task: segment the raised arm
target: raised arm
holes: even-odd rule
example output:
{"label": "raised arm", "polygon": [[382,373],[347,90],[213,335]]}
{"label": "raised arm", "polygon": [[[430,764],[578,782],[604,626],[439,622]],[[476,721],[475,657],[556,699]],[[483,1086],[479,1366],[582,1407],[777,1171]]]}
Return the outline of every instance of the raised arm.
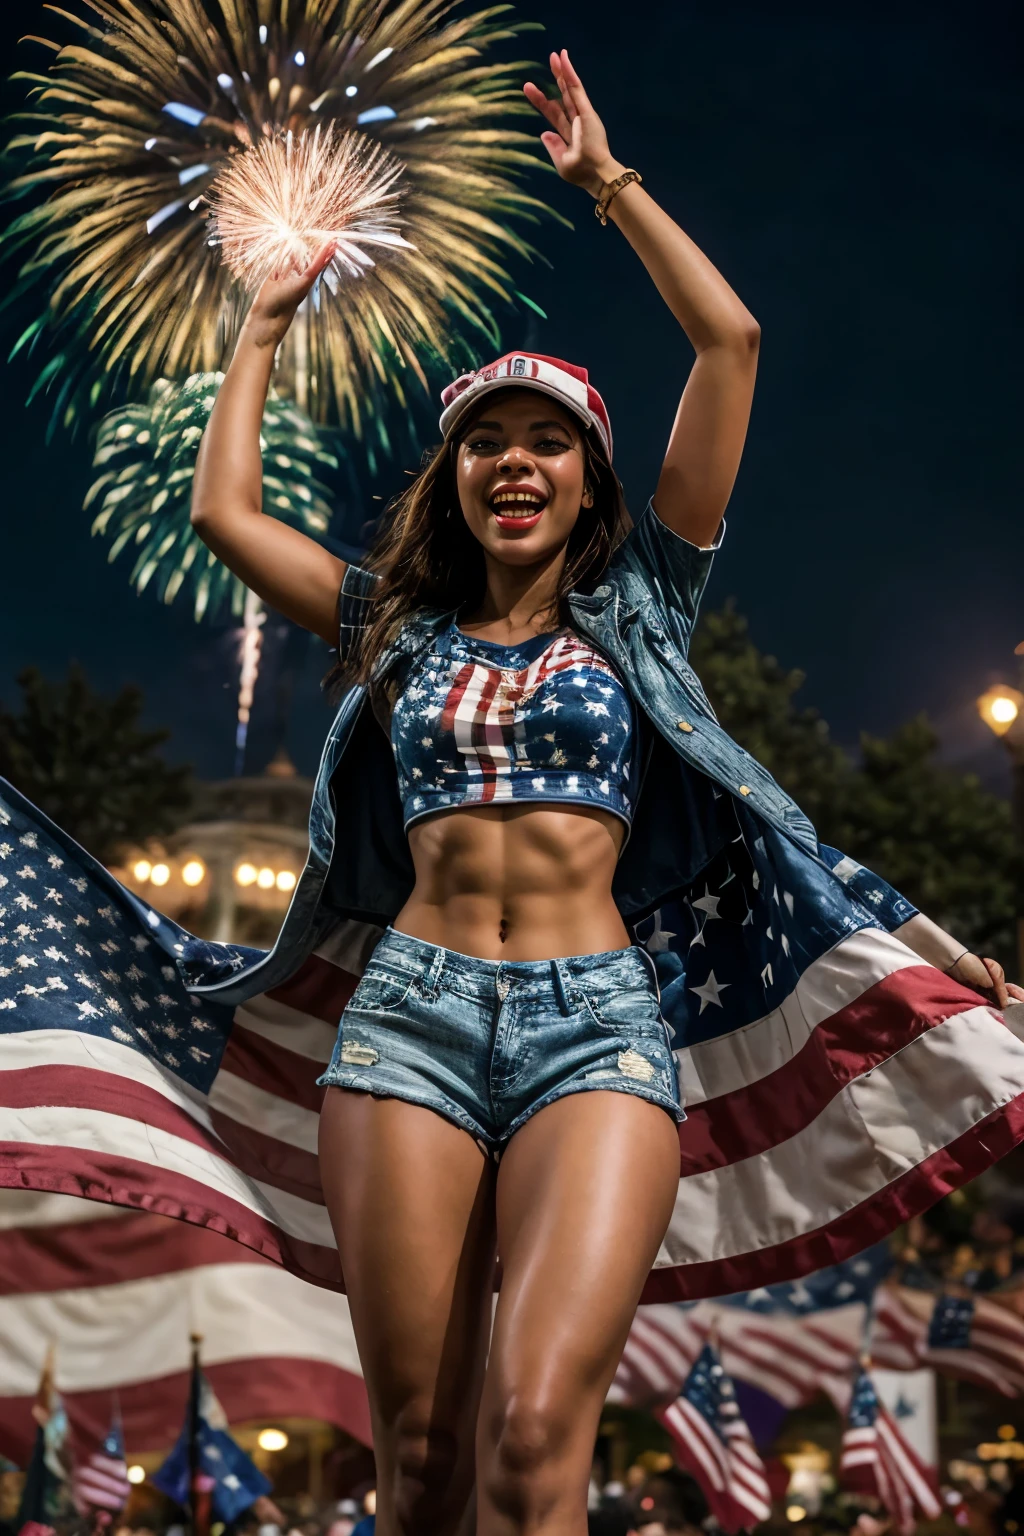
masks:
{"label": "raised arm", "polygon": [[262,512],[261,424],[276,352],[300,304],[332,253],[328,245],[305,272],[267,280],[257,296],[243,326],[229,368],[220,389],[201,444],[193,482],[191,521],[200,538],[250,589],[279,612],[336,646],[338,595],[346,564],[305,534]]}
{"label": "raised arm", "polygon": [[[640,185],[632,182],[616,195],[607,212],[635,250],[697,354],[676,414],[654,499],[659,517],[674,531],[693,543],[705,547],[713,541],[733,488],[744,445],[754,386],[760,333],[758,324],[712,263]],[[525,93],[553,127],[540,136],[561,176],[598,196],[603,185],[614,180],[627,168],[610,154],[605,131],[564,49],[550,60],[562,101],[549,100],[535,84],[526,84]]]}

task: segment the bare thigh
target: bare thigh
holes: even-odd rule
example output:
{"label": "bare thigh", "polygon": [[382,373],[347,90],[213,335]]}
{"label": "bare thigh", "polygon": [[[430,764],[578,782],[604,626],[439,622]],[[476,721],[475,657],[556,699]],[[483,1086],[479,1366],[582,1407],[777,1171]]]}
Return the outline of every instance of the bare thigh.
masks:
{"label": "bare thigh", "polygon": [[320,1124],[321,1177],[343,1269],[357,1344],[369,1397],[378,1473],[378,1536],[446,1536],[457,1531],[473,1487],[473,1436],[486,1359],[492,1306],[495,1251],[493,1166],[468,1134],[427,1108],[333,1087],[326,1092]]}
{"label": "bare thigh", "polygon": [[496,1198],[498,1238],[503,1274],[482,1401],[477,1442],[479,1536],[515,1536],[528,1530],[550,1536],[586,1536],[586,1492],[599,1417],[643,1288],[671,1216],[679,1179],[679,1130],[666,1111],[639,1098],[613,1092],[591,1091],[566,1096],[538,1112],[512,1140],[500,1164]]}

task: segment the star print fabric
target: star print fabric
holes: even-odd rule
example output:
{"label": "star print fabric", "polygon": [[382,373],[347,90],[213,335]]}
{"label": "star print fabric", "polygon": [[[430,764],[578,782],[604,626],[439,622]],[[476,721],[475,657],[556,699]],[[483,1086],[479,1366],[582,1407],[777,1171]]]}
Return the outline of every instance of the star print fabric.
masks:
{"label": "star print fabric", "polygon": [[557,802],[595,805],[630,823],[635,795],[631,779],[636,756],[633,706],[616,672],[594,648],[571,633],[539,636],[519,645],[506,646],[462,634],[454,622],[406,678],[392,716],[391,734],[406,827],[434,812],[455,806],[510,801]]}
{"label": "star print fabric", "polygon": [[69,1034],[100,1037],[143,1053],[193,1087],[205,1092],[218,1071],[230,1021],[229,1010],[192,1001],[176,963],[191,936],[126,892],[73,843],[50,837],[41,825],[20,815],[17,807],[0,799],[0,1027],[6,1033],[68,1030]]}

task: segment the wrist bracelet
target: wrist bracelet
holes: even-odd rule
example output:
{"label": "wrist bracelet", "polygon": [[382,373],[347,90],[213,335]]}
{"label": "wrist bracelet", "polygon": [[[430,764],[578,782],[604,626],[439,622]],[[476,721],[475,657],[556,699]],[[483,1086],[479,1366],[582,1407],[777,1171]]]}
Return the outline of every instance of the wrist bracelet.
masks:
{"label": "wrist bracelet", "polygon": [[965,948],[949,966],[944,969],[943,974],[949,975],[959,964],[962,959],[974,952],[969,948]]}
{"label": "wrist bracelet", "polygon": [[603,183],[595,209],[595,215],[603,226],[607,226],[607,210],[614,197],[627,185],[634,182],[642,185],[643,177],[634,169],[628,169],[611,183]]}

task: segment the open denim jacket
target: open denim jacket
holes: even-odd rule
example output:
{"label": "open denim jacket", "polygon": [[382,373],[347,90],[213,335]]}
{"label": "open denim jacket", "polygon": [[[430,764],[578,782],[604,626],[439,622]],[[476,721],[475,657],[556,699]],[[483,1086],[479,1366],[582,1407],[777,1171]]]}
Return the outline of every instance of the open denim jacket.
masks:
{"label": "open denim jacket", "polygon": [[[737,822],[716,809],[723,789],[740,805],[746,825],[767,825],[824,870],[832,868],[831,850],[820,850],[812,823],[770,774],[723,730],[687,657],[700,599],[725,525],[711,548],[699,548],[669,530],[649,502],[592,593],[573,592],[568,601],[574,627],[614,664],[637,705],[645,740],[641,785],[631,831],[616,870],[612,892],[626,924],[632,928],[684,892],[735,836]],[[236,951],[232,969],[207,946],[197,945],[188,965],[192,990],[232,1005],[283,983],[338,924],[350,919],[384,927],[396,916],[412,889],[413,875],[390,746],[369,705],[365,685],[351,687],[340,702],[318,769],[311,812],[309,856],[276,943],[268,953]],[[430,646],[454,615],[426,609],[409,621],[373,668],[376,678]],[[365,620],[376,577],[351,565],[342,584],[339,617],[339,652],[343,661],[353,634]],[[915,909],[870,873],[874,905],[862,917],[892,929],[908,919]]]}

